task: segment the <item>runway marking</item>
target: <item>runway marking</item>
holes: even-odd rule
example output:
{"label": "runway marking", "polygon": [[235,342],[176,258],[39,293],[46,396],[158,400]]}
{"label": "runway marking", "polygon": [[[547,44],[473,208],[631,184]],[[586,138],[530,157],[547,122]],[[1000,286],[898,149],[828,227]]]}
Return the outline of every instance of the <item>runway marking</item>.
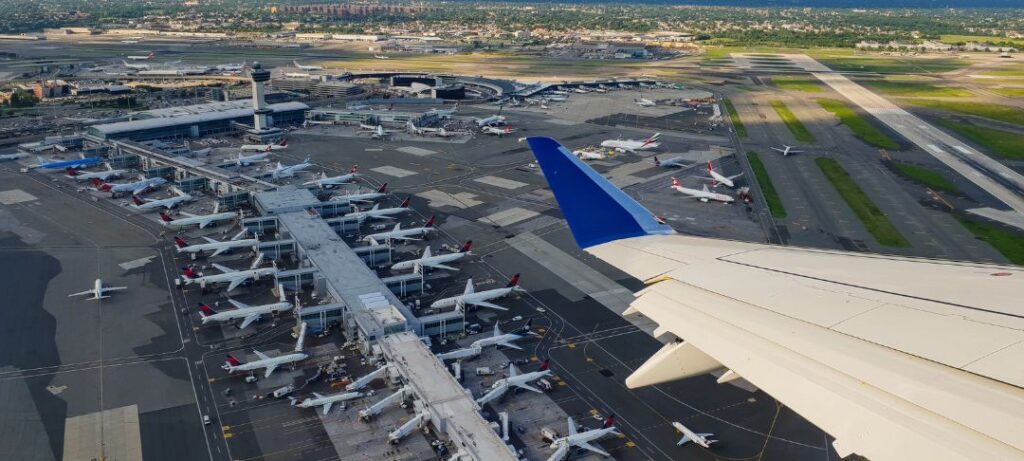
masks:
{"label": "runway marking", "polygon": [[403,169],[391,166],[387,165],[389,166],[384,166],[373,168],[371,170],[379,173],[395,177],[401,178],[417,174],[416,172]]}
{"label": "runway marking", "polygon": [[463,209],[482,204],[483,202],[476,199],[477,195],[466,192],[461,192],[454,194],[450,194],[440,190],[436,189],[414,194],[428,200],[430,208],[439,208],[445,206],[451,206],[457,208]]}
{"label": "runway marking", "polygon": [[493,186],[511,190],[520,188],[529,185],[525,183],[495,176],[485,176],[483,177],[475,178],[474,181]]}
{"label": "runway marking", "polygon": [[20,189],[12,189],[10,190],[0,192],[0,204],[5,205],[11,205],[19,203],[28,202],[37,200],[38,198]]}
{"label": "runway marking", "polygon": [[501,226],[506,226],[526,220],[541,214],[535,211],[517,207],[513,207],[478,219],[479,222]]}
{"label": "runway marking", "polygon": [[126,271],[145,266],[151,262],[156,258],[156,254],[151,256],[145,257],[134,260],[118,264],[122,269]]}
{"label": "runway marking", "polygon": [[384,150],[381,148],[367,148],[363,150],[367,152],[381,152]]}
{"label": "runway marking", "polygon": [[426,149],[413,146],[404,146],[395,150],[413,155],[420,156],[425,156],[432,155],[438,152]]}

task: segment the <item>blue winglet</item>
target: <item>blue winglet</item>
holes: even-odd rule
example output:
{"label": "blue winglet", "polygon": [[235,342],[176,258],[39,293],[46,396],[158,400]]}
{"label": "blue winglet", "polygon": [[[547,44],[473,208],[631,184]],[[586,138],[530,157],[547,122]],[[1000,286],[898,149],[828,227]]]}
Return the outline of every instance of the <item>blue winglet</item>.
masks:
{"label": "blue winglet", "polygon": [[585,248],[620,239],[646,235],[675,233],[670,226],[660,223],[653,214],[577,158],[568,150],[553,139],[546,137],[531,137],[527,140],[547,180],[579,246]]}

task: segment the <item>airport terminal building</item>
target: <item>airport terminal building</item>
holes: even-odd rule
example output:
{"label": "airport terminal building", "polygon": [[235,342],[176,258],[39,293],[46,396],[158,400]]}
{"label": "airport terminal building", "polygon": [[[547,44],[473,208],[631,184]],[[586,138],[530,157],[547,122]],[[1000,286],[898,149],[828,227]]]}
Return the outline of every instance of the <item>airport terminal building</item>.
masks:
{"label": "airport terminal building", "polygon": [[[138,141],[191,138],[220,134],[250,127],[253,119],[254,111],[250,100],[226,101],[138,112],[132,115],[132,120],[94,125],[87,128],[86,135],[89,140],[96,142],[119,139]],[[267,105],[272,112],[268,117],[273,125],[301,124],[309,107],[305,104],[298,102],[285,102]]]}

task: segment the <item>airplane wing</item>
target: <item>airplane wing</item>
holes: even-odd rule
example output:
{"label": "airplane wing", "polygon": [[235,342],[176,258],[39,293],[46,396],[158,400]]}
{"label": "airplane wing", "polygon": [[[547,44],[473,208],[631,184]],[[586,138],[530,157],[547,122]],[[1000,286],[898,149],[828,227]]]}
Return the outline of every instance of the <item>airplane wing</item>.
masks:
{"label": "airplane wing", "polygon": [[658,325],[657,335],[683,338],[684,342],[670,341],[625,381],[632,388],[701,375],[717,370],[729,370],[763,390],[837,439],[833,444],[841,457],[855,453],[876,461],[916,459],[920,460],[1024,459],[1024,407],[1024,283],[1024,270],[1014,267],[784,247],[682,236],[656,221],[648,211],[591,170],[550,138],[530,138],[529,142],[576,239],[586,251],[649,284],[623,314],[640,313]]}
{"label": "airplane wing", "polygon": [[104,293],[111,291],[118,291],[125,290],[128,288],[126,287],[102,287],[101,290]]}
{"label": "airplane wing", "polygon": [[582,448],[606,457],[610,457],[610,454],[603,450],[594,446],[587,442],[580,441],[573,444],[576,446]]}
{"label": "airplane wing", "polygon": [[277,364],[273,364],[268,366],[267,366],[265,370],[265,378],[269,378],[277,366]]}
{"label": "airplane wing", "polygon": [[505,347],[511,348],[519,350],[523,350],[521,347],[513,343],[509,342],[500,342],[499,344]]}
{"label": "airplane wing", "polygon": [[571,448],[567,444],[559,445],[558,449],[549,457],[547,461],[561,461],[565,458]]}
{"label": "airplane wing", "polygon": [[211,263],[211,265],[219,270],[220,272],[225,273],[229,273],[238,272],[235,270],[227,267],[216,263]]}
{"label": "airplane wing", "polygon": [[68,297],[82,296],[87,295],[96,295],[95,291],[90,289],[85,291],[71,294],[68,295]]}
{"label": "airplane wing", "polygon": [[253,352],[258,356],[260,360],[266,360],[271,358],[267,355],[266,354],[254,349]]}
{"label": "airplane wing", "polygon": [[678,446],[684,445],[692,441],[689,437],[690,436],[683,436],[677,443]]}
{"label": "airplane wing", "polygon": [[226,291],[229,292],[233,291],[235,289],[247,280],[243,278],[236,278],[230,282],[228,287]]}
{"label": "airplane wing", "polygon": [[232,304],[238,309],[246,309],[252,306],[250,306],[242,302],[232,299],[228,298],[228,302]]}
{"label": "airplane wing", "polygon": [[454,271],[459,271],[459,269],[454,267],[439,263],[431,263],[425,262],[420,265],[424,266],[433,268]]}
{"label": "airplane wing", "polygon": [[247,316],[246,316],[243,321],[239,327],[240,329],[244,329],[247,327],[256,320],[262,316],[259,314],[252,314]]}
{"label": "airplane wing", "polygon": [[329,401],[323,405],[323,416],[327,416],[334,402],[333,401]]}
{"label": "airplane wing", "polygon": [[523,389],[538,393],[543,393],[541,390],[528,384],[523,383],[521,384],[513,384],[516,386]]}
{"label": "airplane wing", "polygon": [[214,252],[210,254],[211,257],[216,256],[225,252],[229,250],[229,247],[225,246],[223,247],[217,248]]}
{"label": "airplane wing", "polygon": [[217,240],[207,236],[202,236],[202,237],[206,242],[211,243],[221,243],[221,242]]}
{"label": "airplane wing", "polygon": [[465,300],[464,303],[474,305],[480,307],[485,307],[499,310],[503,311],[507,311],[508,309],[504,307],[488,302],[484,301],[473,301]]}
{"label": "airplane wing", "polygon": [[209,225],[213,222],[213,218],[207,218],[203,219],[200,219],[197,224],[199,229],[202,229]]}
{"label": "airplane wing", "polygon": [[184,211],[180,211],[179,214],[183,215],[190,218],[196,218],[200,216],[198,215],[192,214]]}

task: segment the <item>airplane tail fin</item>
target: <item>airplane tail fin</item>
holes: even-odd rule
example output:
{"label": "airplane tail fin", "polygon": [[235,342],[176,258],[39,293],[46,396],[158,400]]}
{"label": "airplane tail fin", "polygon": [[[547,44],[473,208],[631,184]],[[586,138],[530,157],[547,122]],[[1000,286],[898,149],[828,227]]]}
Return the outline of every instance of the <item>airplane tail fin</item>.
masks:
{"label": "airplane tail fin", "polygon": [[175,245],[179,248],[183,248],[187,246],[187,244],[185,240],[178,236],[175,236],[174,239]]}
{"label": "airplane tail fin", "polygon": [[205,303],[199,303],[198,306],[201,319],[202,318],[206,318],[217,313]]}
{"label": "airplane tail fin", "polygon": [[471,250],[472,244],[472,240],[468,240],[462,247],[459,252],[462,253],[467,253]]}
{"label": "airplane tail fin", "polygon": [[520,278],[520,274],[516,273],[511,278],[506,286],[508,288],[517,287],[519,283]]}
{"label": "airplane tail fin", "polygon": [[549,369],[549,359],[545,359],[540,366],[538,370],[539,371],[544,371]]}
{"label": "airplane tail fin", "polygon": [[578,245],[584,248],[624,238],[656,234],[670,234],[675,233],[670,226],[658,223],[652,213],[616,187],[584,163],[572,155],[570,151],[551,138],[545,137],[529,137],[528,142],[560,206]]}
{"label": "airplane tail fin", "polygon": [[357,174],[358,172],[358,165],[353,165],[349,172],[351,174]]}
{"label": "airplane tail fin", "polygon": [[671,187],[675,188],[676,187],[681,187],[681,183],[676,177],[672,177],[671,180]]}
{"label": "airplane tail fin", "polygon": [[713,166],[711,161],[708,161],[707,164],[707,170],[708,172],[712,172],[713,170]]}
{"label": "airplane tail fin", "polygon": [[283,139],[279,145],[282,147],[286,147],[288,143],[288,139]]}
{"label": "airplane tail fin", "polygon": [[603,429],[605,429],[613,426],[615,422],[615,413],[611,413],[605,420],[602,426]]}
{"label": "airplane tail fin", "polygon": [[158,214],[163,222],[172,222],[173,220],[166,212],[162,211]]}
{"label": "airplane tail fin", "polygon": [[406,197],[400,205],[399,208],[408,208],[410,205],[411,201],[411,197]]}
{"label": "airplane tail fin", "polygon": [[377,190],[377,192],[383,194],[387,192],[387,187],[388,183],[384,182]]}
{"label": "airplane tail fin", "polygon": [[68,176],[73,177],[78,176],[78,173],[73,168],[69,167],[67,167],[65,171]]}
{"label": "airplane tail fin", "polygon": [[234,357],[230,354],[227,354],[226,365],[236,367],[242,365],[243,362],[240,361]]}
{"label": "airplane tail fin", "polygon": [[657,156],[654,156],[653,159],[655,166],[661,166],[661,163]]}
{"label": "airplane tail fin", "polygon": [[132,201],[136,206],[140,206],[144,204],[144,203],[138,196],[133,194],[132,197]]}
{"label": "airplane tail fin", "polygon": [[195,279],[196,275],[192,267],[188,266],[184,266],[183,268],[182,266],[182,274],[184,278],[189,279]]}
{"label": "airplane tail fin", "polygon": [[435,224],[435,217],[433,214],[427,221],[424,226],[424,227],[429,228],[433,228]]}

